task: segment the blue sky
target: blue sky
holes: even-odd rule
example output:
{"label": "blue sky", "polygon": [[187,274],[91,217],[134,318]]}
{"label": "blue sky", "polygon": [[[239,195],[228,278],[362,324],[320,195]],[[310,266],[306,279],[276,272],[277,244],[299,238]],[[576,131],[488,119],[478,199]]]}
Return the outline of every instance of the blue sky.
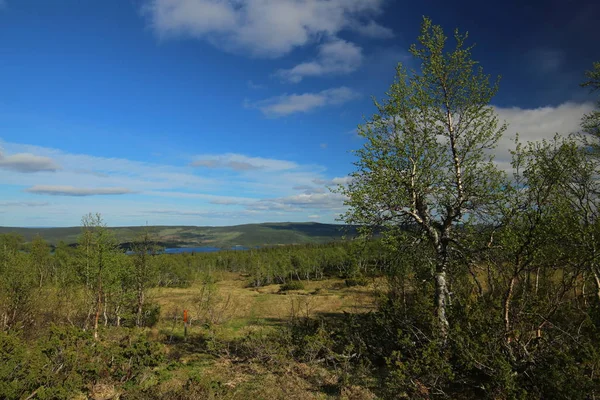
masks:
{"label": "blue sky", "polygon": [[397,62],[412,63],[406,51],[417,35],[422,16],[427,15],[447,30],[468,30],[477,46],[473,54],[489,74],[502,74],[501,89],[494,101],[498,114],[511,125],[498,149],[497,160],[506,164],[511,140],[516,132],[529,141],[576,130],[582,114],[593,107],[588,93],[578,87],[584,73],[600,56],[596,41],[600,33],[600,6],[593,1],[578,1],[576,7],[562,1],[488,3],[431,1],[419,3],[387,0],[110,0],[95,2],[73,0],[0,0],[0,226],[75,226],[86,212],[102,212],[108,225],[225,225],[272,221],[306,221],[333,222],[343,210],[343,198],[326,188],[344,183],[352,170],[353,150],[361,146],[355,127],[374,111],[371,96],[382,97],[392,81]]}

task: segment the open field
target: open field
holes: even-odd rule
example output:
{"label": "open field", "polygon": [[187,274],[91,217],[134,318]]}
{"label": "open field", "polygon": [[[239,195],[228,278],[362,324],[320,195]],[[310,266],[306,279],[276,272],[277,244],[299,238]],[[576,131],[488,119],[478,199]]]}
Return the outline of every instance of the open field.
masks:
{"label": "open field", "polygon": [[[159,357],[152,368],[145,367],[131,383],[102,379],[90,384],[85,392],[71,393],[73,399],[155,398],[160,399],[330,399],[373,399],[370,391],[339,381],[344,374],[313,358],[323,353],[319,346],[314,349],[314,357],[307,356],[305,361],[295,359],[287,349],[300,346],[296,339],[285,337],[297,327],[323,319],[331,321],[343,317],[345,313],[365,313],[376,309],[378,291],[384,289],[384,279],[372,278],[366,286],[348,287],[343,279],[335,278],[303,282],[304,289],[283,291],[278,283],[257,288],[249,286],[249,278],[244,274],[221,271],[215,271],[197,278],[188,288],[153,288],[148,291],[147,302],[160,305],[160,316],[157,324],[150,328],[129,328],[110,326],[100,326],[100,341],[91,346],[101,346],[96,351],[83,345],[92,357],[98,357],[104,347],[107,355],[117,347],[132,352],[140,350],[150,364],[153,357]],[[37,304],[42,314],[49,313],[60,301],[55,290],[49,288],[40,291]],[[184,337],[183,309],[189,311],[190,323]],[[150,346],[153,350],[147,353],[140,346]],[[82,296],[83,292],[73,292],[72,297]]]}
{"label": "open field", "polygon": [[303,290],[280,291],[281,285],[276,284],[257,288],[249,287],[247,278],[238,274],[223,272],[216,272],[217,281],[214,285],[214,291],[209,295],[205,285],[196,281],[190,288],[156,288],[151,290],[148,296],[150,300],[159,304],[161,308],[161,319],[159,326],[163,331],[172,330],[178,334],[183,332],[182,318],[184,309],[188,310],[191,321],[190,333],[197,327],[201,328],[207,323],[213,323],[219,327],[220,332],[224,337],[233,338],[261,328],[288,323],[292,317],[302,317],[317,318],[321,316],[332,316],[346,312],[366,312],[375,309],[375,288],[383,289],[381,281],[373,281],[367,286],[347,287],[342,279],[330,279],[305,282]]}
{"label": "open field", "polygon": [[[374,399],[368,390],[348,385],[339,393],[340,376],[317,362],[293,362],[282,357],[274,342],[265,338],[269,333],[277,334],[277,327],[289,325],[295,320],[324,317],[333,318],[348,313],[367,312],[376,308],[376,291],[383,283],[375,280],[365,287],[347,287],[342,279],[331,279],[306,282],[303,290],[280,292],[280,284],[257,288],[248,287],[246,277],[231,273],[216,273],[218,280],[215,284],[214,302],[206,302],[206,287],[199,282],[188,288],[157,288],[149,292],[149,299],[161,305],[161,319],[157,326],[147,331],[150,340],[161,343],[170,363],[160,366],[160,382],[154,378],[146,383],[155,395],[167,397],[172,393],[181,393],[193,382],[192,391],[187,398],[258,399],[322,399],[337,398],[352,399]],[[191,323],[185,341],[182,317],[184,308],[189,310]],[[110,396],[119,393],[115,387],[104,388]],[[241,356],[246,352],[251,353],[247,357]]]}

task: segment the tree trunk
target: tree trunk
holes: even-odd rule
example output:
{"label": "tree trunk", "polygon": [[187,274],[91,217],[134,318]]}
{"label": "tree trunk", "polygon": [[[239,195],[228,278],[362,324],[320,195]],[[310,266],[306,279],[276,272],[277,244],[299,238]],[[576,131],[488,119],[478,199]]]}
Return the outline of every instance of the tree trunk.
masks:
{"label": "tree trunk", "polygon": [[98,271],[97,282],[97,291],[96,312],[94,322],[94,337],[97,341],[98,337],[98,324],[102,307],[102,296],[103,292],[102,287],[102,254],[100,251],[100,259]]}
{"label": "tree trunk", "polygon": [[122,318],[121,313],[122,304],[118,304],[115,309],[115,315],[116,321],[115,323],[117,327],[120,327]]}
{"label": "tree trunk", "polygon": [[510,306],[512,299],[517,276],[516,277],[516,273],[511,279],[505,296],[504,305],[504,315],[505,331],[507,342],[510,343],[511,341],[510,331],[511,327],[510,314]]}
{"label": "tree trunk", "polygon": [[594,277],[594,278],[596,285],[596,291],[598,299],[600,300],[600,276],[596,268],[593,268],[592,270]]}
{"label": "tree trunk", "polygon": [[108,300],[106,294],[104,295],[103,314],[104,322],[104,326],[108,326],[108,310],[107,312],[108,304]]}
{"label": "tree trunk", "polygon": [[100,316],[102,301],[102,293],[101,289],[98,289],[98,292],[96,304],[96,312],[94,322],[94,339],[98,340],[98,324]]}
{"label": "tree trunk", "polygon": [[441,244],[438,253],[438,264],[436,267],[435,280],[436,286],[435,295],[436,313],[440,329],[440,334],[444,341],[446,340],[449,329],[449,323],[447,317],[447,310],[449,294],[447,276],[448,258],[447,249]]}

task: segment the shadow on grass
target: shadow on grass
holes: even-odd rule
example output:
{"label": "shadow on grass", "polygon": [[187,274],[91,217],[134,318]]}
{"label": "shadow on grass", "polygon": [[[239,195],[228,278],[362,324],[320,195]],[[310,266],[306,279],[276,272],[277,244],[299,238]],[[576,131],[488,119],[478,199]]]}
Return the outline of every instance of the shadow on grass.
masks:
{"label": "shadow on grass", "polygon": [[338,396],[342,393],[340,393],[340,388],[338,385],[334,384],[323,384],[325,385],[320,386],[320,391],[325,394],[329,396]]}
{"label": "shadow on grass", "polygon": [[[180,330],[175,330],[165,329],[161,330],[162,344],[169,346],[169,357],[173,359],[180,359],[187,356],[203,353],[208,355],[217,356],[219,352],[215,347],[216,342],[225,347],[234,343],[242,337],[230,336],[212,336],[205,328],[197,327],[189,327],[187,337],[184,337],[184,333]],[[226,328],[234,332],[238,331],[245,327],[279,328],[285,326],[290,323],[287,319],[275,318],[258,318],[235,321],[231,321]]]}
{"label": "shadow on grass", "polygon": [[177,333],[175,334],[167,335],[162,342],[164,344],[170,346],[169,358],[181,358],[182,356],[200,353],[210,353],[208,344],[208,340],[206,336],[202,334],[191,334],[185,337],[181,334]]}

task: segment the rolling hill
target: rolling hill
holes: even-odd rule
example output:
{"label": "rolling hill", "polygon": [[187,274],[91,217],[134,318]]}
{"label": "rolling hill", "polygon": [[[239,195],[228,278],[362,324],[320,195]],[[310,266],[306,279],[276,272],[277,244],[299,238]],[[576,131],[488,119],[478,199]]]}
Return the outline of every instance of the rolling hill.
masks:
{"label": "rolling hill", "polygon": [[[151,226],[147,228],[158,243],[165,247],[191,247],[208,246],[225,248],[235,246],[258,246],[292,244],[322,243],[341,240],[343,236],[354,237],[357,233],[357,226],[314,223],[297,223],[287,222],[285,223],[271,223],[251,224],[221,227],[171,226]],[[76,243],[82,227],[32,228],[0,227],[0,234],[11,233],[22,235],[26,241],[30,241],[38,234],[51,244],[55,245],[61,241],[71,244]],[[109,229],[113,231],[120,243],[127,243],[136,238],[147,227],[114,227]]]}

